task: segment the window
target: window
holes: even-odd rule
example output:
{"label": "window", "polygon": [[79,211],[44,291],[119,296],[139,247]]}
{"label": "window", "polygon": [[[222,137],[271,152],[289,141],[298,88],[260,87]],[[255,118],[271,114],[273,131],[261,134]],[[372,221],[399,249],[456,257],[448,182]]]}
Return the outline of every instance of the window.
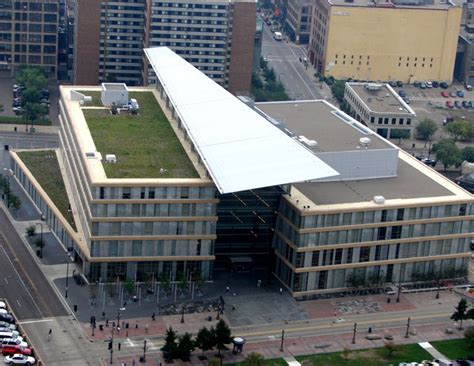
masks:
{"label": "window", "polygon": [[387,218],[387,210],[382,210],[381,215],[381,222],[386,222]]}
{"label": "window", "polygon": [[399,121],[399,125],[403,125],[404,122],[404,118],[400,118]]}
{"label": "window", "polygon": [[392,118],[391,123],[393,125],[397,124],[396,123],[396,118]]}
{"label": "window", "polygon": [[353,253],[353,248],[349,248],[347,249],[346,258],[346,263],[352,263]]}
{"label": "window", "polygon": [[313,267],[317,267],[319,264],[319,256],[320,252],[318,251],[316,251],[312,253],[312,259],[311,266]]}
{"label": "window", "polygon": [[342,262],[342,254],[343,250],[342,248],[338,248],[337,250],[336,248],[335,255],[334,264],[341,264]]}
{"label": "window", "polygon": [[400,254],[400,245],[402,244],[398,243],[396,246],[395,255],[395,259],[398,259]]}
{"label": "window", "polygon": [[141,199],[145,199],[145,188],[141,188],[140,197]]}
{"label": "window", "polygon": [[466,211],[467,205],[465,204],[461,204],[459,210],[459,216],[464,216],[466,215]]}
{"label": "window", "polygon": [[411,125],[411,118],[408,118],[407,121],[406,125],[407,123],[407,125]]}
{"label": "window", "polygon": [[380,117],[378,119],[378,124],[382,124],[383,123],[383,119],[384,118]]}
{"label": "window", "polygon": [[385,240],[386,238],[386,234],[387,228],[385,227],[380,227],[382,228],[378,228],[377,235],[377,240]]}
{"label": "window", "polygon": [[100,199],[104,199],[105,197],[105,189],[104,187],[100,187],[100,191],[99,196]]}
{"label": "window", "polygon": [[384,124],[388,124],[389,122],[389,118],[384,118]]}
{"label": "window", "polygon": [[370,247],[366,246],[368,247],[361,247],[360,249],[359,262],[368,262],[370,257]]}
{"label": "window", "polygon": [[373,117],[370,118],[370,123],[372,123],[373,124],[375,120],[375,118]]}
{"label": "window", "polygon": [[142,241],[138,240],[133,240],[132,243],[132,256],[141,256],[142,254]]}
{"label": "window", "polygon": [[397,221],[402,221],[404,216],[404,210],[405,209],[401,208],[397,210]]}
{"label": "window", "polygon": [[155,199],[155,191],[154,189],[150,189],[148,193],[148,198],[151,199]]}
{"label": "window", "polygon": [[391,235],[391,239],[397,239],[401,238],[402,226],[393,226],[392,228]]}
{"label": "window", "polygon": [[131,197],[131,189],[129,188],[123,188],[122,195],[122,199],[130,199]]}

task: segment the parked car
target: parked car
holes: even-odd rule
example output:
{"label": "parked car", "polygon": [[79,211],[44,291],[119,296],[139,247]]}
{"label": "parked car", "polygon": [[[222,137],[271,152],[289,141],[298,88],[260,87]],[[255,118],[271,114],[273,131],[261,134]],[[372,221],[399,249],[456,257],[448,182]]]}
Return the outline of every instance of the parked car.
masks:
{"label": "parked car", "polygon": [[3,339],[1,343],[2,347],[6,345],[18,345],[24,347],[28,347],[28,344],[20,337],[16,338],[7,338]]}
{"label": "parked car", "polygon": [[403,82],[401,81],[396,81],[396,86],[399,87],[403,87]]}
{"label": "parked car", "polygon": [[418,87],[416,88],[420,87],[420,84],[422,84],[418,81],[416,81],[413,83],[414,87]]}
{"label": "parked car", "polygon": [[449,95],[452,97],[455,97],[453,98],[457,97],[457,92],[455,91],[451,91]]}
{"label": "parked car", "polygon": [[438,88],[439,87],[439,83],[437,81],[433,81],[432,84],[433,88]]}
{"label": "parked car", "polygon": [[27,347],[24,347],[16,345],[11,346],[5,345],[2,349],[2,353],[4,356],[17,354],[21,354],[30,356],[32,353],[32,349]]}
{"label": "parked car", "polygon": [[14,338],[16,338],[20,337],[20,333],[16,330],[12,330],[8,327],[2,327],[1,329],[0,327],[0,332],[11,332]]}
{"label": "parked car", "polygon": [[462,103],[461,102],[463,108],[470,108],[469,103],[468,101],[463,100]]}
{"label": "parked car", "polygon": [[466,89],[466,90],[471,91],[472,90],[472,86],[468,83],[466,82],[464,85]]}
{"label": "parked car", "polygon": [[8,328],[12,330],[16,330],[16,326],[13,324],[7,323],[9,322],[0,321],[0,327],[4,328]]}
{"label": "parked car", "polygon": [[464,91],[460,90],[459,89],[456,93],[458,97],[464,98]]}
{"label": "parked car", "polygon": [[15,322],[13,316],[9,314],[0,314],[0,321],[11,323],[14,323]]}
{"label": "parked car", "polygon": [[426,87],[429,88],[433,88],[433,85],[431,81],[427,81],[426,83]]}
{"label": "parked car", "polygon": [[23,114],[24,110],[21,106],[15,106],[17,107],[13,107],[13,112],[16,114],[14,115],[19,115]]}
{"label": "parked car", "polygon": [[453,108],[454,106],[452,101],[446,101],[445,105],[446,105],[447,108]]}
{"label": "parked car", "polygon": [[448,89],[449,86],[448,85],[446,82],[443,82],[439,83],[439,86],[444,89]]}
{"label": "parked car", "polygon": [[441,91],[441,96],[445,97],[443,98],[448,98],[449,97],[449,93],[447,91],[443,91],[442,93]]}
{"label": "parked car", "polygon": [[455,101],[454,104],[455,107],[460,109],[461,108],[462,108],[461,102],[459,101]]}
{"label": "parked car", "polygon": [[402,90],[401,89],[398,93],[401,98],[402,96],[402,98],[407,96],[406,92]]}
{"label": "parked car", "polygon": [[30,365],[33,365],[36,361],[34,357],[29,356],[20,354],[15,354],[12,356],[6,356],[3,361],[7,364]]}
{"label": "parked car", "polygon": [[436,164],[436,160],[428,158],[424,158],[420,160],[427,165],[434,167]]}
{"label": "parked car", "polygon": [[389,85],[392,87],[397,87],[397,82],[395,81],[389,81]]}
{"label": "parked car", "polygon": [[426,89],[427,87],[426,83],[424,82],[420,82],[420,88],[422,89]]}
{"label": "parked car", "polygon": [[402,98],[405,102],[406,104],[410,104],[410,98],[407,96]]}

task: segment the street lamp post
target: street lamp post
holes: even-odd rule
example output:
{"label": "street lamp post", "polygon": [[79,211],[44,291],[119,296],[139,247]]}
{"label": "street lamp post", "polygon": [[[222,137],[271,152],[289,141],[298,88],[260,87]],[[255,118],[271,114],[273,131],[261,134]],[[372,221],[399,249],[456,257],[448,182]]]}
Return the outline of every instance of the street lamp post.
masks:
{"label": "street lamp post", "polygon": [[217,312],[216,319],[219,320],[220,318],[220,305],[219,304],[217,308]]}
{"label": "street lamp post", "polygon": [[143,362],[146,362],[146,357],[147,345],[147,341],[145,338],[144,342],[143,351]]}
{"label": "street lamp post", "polygon": [[43,238],[43,223],[41,222],[37,223],[36,224],[36,225],[40,225],[40,244],[41,242],[40,251],[40,258],[43,258],[43,249],[44,245]]}
{"label": "street lamp post", "polygon": [[68,298],[68,287],[69,271],[69,255],[66,260],[66,276],[65,293],[65,298]]}
{"label": "street lamp post", "polygon": [[396,301],[397,303],[400,302],[401,285],[401,280],[399,280],[398,289]]}
{"label": "street lamp post", "polygon": [[357,324],[355,321],[353,331],[352,344],[355,344],[356,342],[356,336],[357,328]]}
{"label": "street lamp post", "polygon": [[112,327],[111,339],[109,343],[110,355],[110,364],[113,364],[113,347],[114,331],[114,327]]}
{"label": "street lamp post", "polygon": [[411,319],[409,316],[407,322],[405,338],[409,338],[409,334],[410,324]]}
{"label": "street lamp post", "polygon": [[185,310],[184,312],[184,307],[182,307],[181,316],[181,323],[184,323],[184,314]]}
{"label": "street lamp post", "polygon": [[281,338],[280,351],[283,352],[284,350],[284,336],[285,332],[283,328]]}
{"label": "street lamp post", "polygon": [[[120,311],[119,309],[117,316],[117,327],[121,326],[120,325],[120,319],[121,313],[120,315]],[[119,327],[118,329],[120,329]]]}

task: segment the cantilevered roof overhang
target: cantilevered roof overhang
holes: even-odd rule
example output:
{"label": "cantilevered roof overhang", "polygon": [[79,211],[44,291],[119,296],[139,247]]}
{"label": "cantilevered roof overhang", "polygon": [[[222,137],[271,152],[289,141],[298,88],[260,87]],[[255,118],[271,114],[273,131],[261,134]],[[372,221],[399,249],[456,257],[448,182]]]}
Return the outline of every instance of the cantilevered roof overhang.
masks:
{"label": "cantilevered roof overhang", "polygon": [[298,142],[273,125],[266,119],[241,101],[167,47],[145,48],[146,55],[158,79],[175,110],[220,193],[227,193],[317,179],[337,175],[338,173]]}

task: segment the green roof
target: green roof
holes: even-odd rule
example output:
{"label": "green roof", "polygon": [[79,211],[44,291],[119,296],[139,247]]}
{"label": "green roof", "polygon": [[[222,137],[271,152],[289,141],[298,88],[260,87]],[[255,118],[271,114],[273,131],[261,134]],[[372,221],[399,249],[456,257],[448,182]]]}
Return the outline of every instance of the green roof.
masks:
{"label": "green roof", "polygon": [[64,217],[71,225],[72,228],[77,231],[72,213],[69,209],[69,202],[56,154],[54,150],[44,150],[40,151],[22,151],[17,153],[20,158],[29,170]]}
{"label": "green roof", "polygon": [[[140,106],[139,115],[122,114],[118,115],[111,115],[108,109],[82,109],[97,150],[101,153],[104,159],[106,154],[115,154],[118,162],[114,164],[104,164],[104,169],[108,178],[199,178],[198,174],[152,92],[131,92],[129,97],[137,99]],[[160,169],[165,169],[161,174]]]}

